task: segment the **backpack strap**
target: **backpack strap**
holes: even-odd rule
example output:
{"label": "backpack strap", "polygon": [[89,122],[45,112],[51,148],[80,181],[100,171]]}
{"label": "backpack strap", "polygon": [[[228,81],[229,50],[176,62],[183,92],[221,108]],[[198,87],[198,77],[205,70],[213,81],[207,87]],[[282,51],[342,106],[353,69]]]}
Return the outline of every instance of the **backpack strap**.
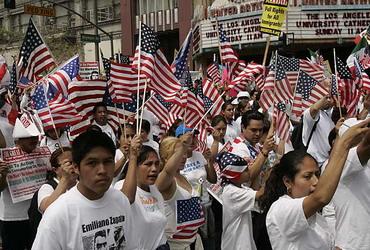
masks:
{"label": "backpack strap", "polygon": [[315,121],[315,122],[309,136],[306,147],[308,149],[310,142],[312,138],[313,134],[317,127],[317,125],[320,120],[320,115],[319,113],[319,117],[317,121]]}

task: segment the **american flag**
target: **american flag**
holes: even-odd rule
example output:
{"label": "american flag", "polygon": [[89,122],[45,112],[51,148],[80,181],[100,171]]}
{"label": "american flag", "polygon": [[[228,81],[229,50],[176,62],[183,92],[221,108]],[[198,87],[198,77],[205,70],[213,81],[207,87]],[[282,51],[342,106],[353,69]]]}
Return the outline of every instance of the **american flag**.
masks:
{"label": "american flag", "polygon": [[73,126],[71,126],[70,130],[71,136],[75,136],[85,131],[91,124],[93,116],[92,112],[93,108],[97,103],[102,102],[104,94],[106,89],[107,83],[102,80],[85,80],[83,81],[73,81],[69,84],[68,89],[68,98],[70,102],[74,103],[77,111],[81,114],[83,118],[81,122]]}
{"label": "american flag", "polygon": [[124,104],[118,103],[114,103],[110,94],[108,86],[107,86],[106,90],[105,90],[102,102],[107,106],[108,116],[108,123],[116,132],[120,126],[121,123],[122,125],[125,118],[126,120],[130,116],[134,114],[135,111],[136,113],[136,101],[134,106],[135,110],[133,113],[131,109],[122,109],[124,108]]}
{"label": "american flag", "polygon": [[195,237],[197,233],[199,227],[205,223],[204,212],[199,197],[194,197],[184,200],[176,200],[176,220],[177,228],[178,232],[172,236],[175,239],[191,239]]}
{"label": "american flag", "polygon": [[357,79],[355,80],[357,80],[359,88],[360,89],[366,92],[369,91],[370,91],[370,79],[368,75],[364,70],[362,66],[359,62],[357,58],[355,56],[354,61],[355,76]]}
{"label": "american flag", "polygon": [[297,83],[296,90],[293,102],[293,107],[292,112],[299,116],[301,115],[304,110],[308,108],[313,104],[319,101],[323,97],[329,94],[327,87],[322,84],[324,82],[319,82],[310,76],[306,72],[300,71]]}
{"label": "american flag", "polygon": [[227,63],[238,62],[239,60],[230,44],[230,40],[227,37],[221,26],[219,26],[219,35],[221,51],[221,60],[223,64]]}
{"label": "american flag", "polygon": [[46,86],[42,83],[36,87],[34,92],[31,96],[33,103],[45,130],[53,129],[53,122],[56,128],[63,128],[69,125],[74,125],[81,121],[82,117],[77,111],[73,103],[70,102],[62,96],[54,86],[49,84]]}
{"label": "american flag", "polygon": [[52,84],[61,92],[64,97],[68,97],[68,85],[79,73],[79,55],[76,55],[70,59],[58,70],[54,73],[48,76],[48,81]]}
{"label": "american flag", "polygon": [[30,18],[28,26],[25,37],[20,50],[19,58],[21,66],[19,73],[19,79],[23,76],[32,81],[35,81],[37,76],[46,70],[56,65],[50,51],[46,45],[43,41],[41,36],[37,30],[33,22],[32,18]]}
{"label": "american flag", "polygon": [[352,117],[356,115],[357,111],[357,105],[361,94],[359,90],[359,86],[357,86],[357,81],[353,78],[351,73],[347,65],[344,64],[342,60],[339,59],[341,58],[336,58],[338,71],[337,73],[338,75],[338,85],[339,91],[341,98],[341,105],[347,107],[347,113],[348,117]]}
{"label": "american flag", "polygon": [[181,85],[177,78],[174,75],[171,68],[166,59],[164,55],[159,48],[159,41],[157,36],[155,32],[150,28],[146,25],[142,23],[141,26],[141,43],[136,49],[133,65],[133,68],[139,68],[139,59],[140,61],[141,74],[149,79],[148,86],[153,90],[164,97],[168,101],[175,101],[181,88]]}
{"label": "american flag", "polygon": [[221,75],[218,63],[216,62],[214,62],[208,66],[206,71],[207,73],[207,77],[214,86],[219,86],[221,83]]}
{"label": "american flag", "polygon": [[[293,94],[290,82],[289,83],[288,75],[283,64],[285,59],[279,55],[275,63],[270,64],[270,70],[266,80],[260,100],[260,104],[263,109],[266,110],[270,107],[275,103],[284,102],[288,100],[293,99]],[[286,66],[290,64],[285,61]],[[272,59],[275,60],[275,57]]]}
{"label": "american flag", "polygon": [[[197,93],[202,100],[203,100],[204,106],[204,111],[207,112],[216,101],[216,103],[212,108],[212,110],[208,113],[213,117],[221,113],[221,108],[224,102],[223,100],[216,90],[217,94],[211,95],[212,99],[204,94],[203,92],[206,92],[203,90],[207,87],[209,88],[210,86],[202,86],[202,84],[201,80],[196,80],[197,84]],[[215,89],[213,86],[212,87]]]}
{"label": "american flag", "polygon": [[171,102],[166,102],[159,94],[155,94],[146,104],[147,109],[155,114],[161,122],[161,123],[166,125],[166,128],[169,128],[176,120],[177,119],[181,117],[182,115],[181,113],[183,112],[182,108],[176,110],[182,112],[179,114],[178,112],[177,114],[172,112],[172,110],[174,110],[173,106],[177,104],[169,103]]}
{"label": "american flag", "polygon": [[16,67],[16,63],[14,62],[12,66],[12,69],[10,75],[10,79],[9,90],[12,95],[16,92],[17,86],[17,76]]}
{"label": "american flag", "polygon": [[104,56],[102,52],[103,51],[100,51],[103,64],[103,67],[106,75],[106,79],[109,80],[110,78],[111,63],[109,59],[105,57]]}
{"label": "american flag", "polygon": [[324,80],[325,77],[324,72],[325,69],[323,65],[311,62],[307,60],[301,59],[299,59],[300,66],[300,70],[304,71],[306,73],[318,81],[320,81]]}
{"label": "american flag", "polygon": [[229,152],[222,152],[217,156],[216,161],[217,162],[220,169],[220,177],[223,178],[230,179],[234,179],[239,178],[242,172],[248,167],[248,163],[246,160],[239,156]]}
{"label": "american flag", "polygon": [[[137,75],[129,64],[122,64],[114,62],[111,62],[110,77],[110,82],[114,90],[115,96],[116,98],[113,99],[113,102],[117,103],[130,102],[132,93],[136,93],[137,89]],[[140,91],[143,91],[145,87],[145,78],[140,78],[139,85]]]}
{"label": "american flag", "polygon": [[184,41],[180,50],[177,54],[176,57],[173,62],[171,67],[173,68],[174,75],[175,75],[177,79],[181,81],[183,78],[184,72],[189,69],[188,68],[187,62],[188,60],[188,56],[190,48],[191,41],[192,37],[192,31],[189,31],[189,32],[185,40]]}
{"label": "american flag", "polygon": [[289,134],[290,124],[289,119],[287,114],[286,113],[286,103],[282,102],[278,102],[275,107],[273,116],[274,116],[276,127],[276,133],[279,138],[284,141],[287,142],[289,141],[290,133]]}
{"label": "american flag", "polygon": [[290,58],[279,55],[278,56],[278,61],[280,61],[282,66],[284,69],[286,73],[287,77],[292,89],[294,89],[295,86],[297,82],[298,76],[300,69],[300,60],[295,58]]}
{"label": "american flag", "polygon": [[185,89],[187,92],[186,114],[184,118],[186,122],[186,126],[193,127],[196,125],[205,112],[204,111],[204,103],[196,88],[195,88],[191,78],[190,72],[188,71],[187,73]]}
{"label": "american flag", "polygon": [[334,102],[338,102],[339,100],[339,94],[337,86],[336,76],[333,74],[332,73],[330,88],[330,96],[336,101]]}

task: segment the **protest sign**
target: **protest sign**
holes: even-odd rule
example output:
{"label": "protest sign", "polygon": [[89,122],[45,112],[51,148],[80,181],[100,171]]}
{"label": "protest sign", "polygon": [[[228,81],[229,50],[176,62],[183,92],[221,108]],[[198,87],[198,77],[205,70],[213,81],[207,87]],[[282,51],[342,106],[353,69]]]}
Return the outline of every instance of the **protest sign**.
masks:
{"label": "protest sign", "polygon": [[263,33],[266,33],[271,35],[280,36],[281,31],[285,20],[287,10],[288,2],[289,1],[281,0],[265,0],[263,6],[263,10],[260,27],[260,31]]}
{"label": "protest sign", "polygon": [[47,170],[51,169],[49,161],[50,156],[50,152],[48,147],[42,147],[35,149],[32,153],[28,154],[24,152],[19,148],[15,147],[16,148],[9,148],[1,149],[0,153],[2,158],[9,166],[9,172],[7,176],[7,180],[9,189],[13,203],[15,203],[30,199],[31,199],[33,195],[46,181],[46,174]]}
{"label": "protest sign", "polygon": [[80,77],[84,80],[90,80],[94,79],[94,74],[96,74],[95,79],[98,79],[99,75],[99,67],[98,62],[80,62],[80,67],[79,71]]}

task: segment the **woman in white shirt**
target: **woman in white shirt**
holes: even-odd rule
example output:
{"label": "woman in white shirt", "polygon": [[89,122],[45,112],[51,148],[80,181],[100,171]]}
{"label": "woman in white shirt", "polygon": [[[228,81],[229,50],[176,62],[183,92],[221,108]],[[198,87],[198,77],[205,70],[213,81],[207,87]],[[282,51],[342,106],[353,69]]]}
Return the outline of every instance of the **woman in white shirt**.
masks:
{"label": "woman in white shirt", "polygon": [[334,238],[324,218],[318,213],[323,207],[329,203],[336,189],[350,148],[357,144],[368,130],[367,126],[370,121],[369,119],[349,129],[342,137],[338,139],[332,151],[327,167],[319,181],[320,170],[316,161],[312,156],[305,152],[301,151],[292,151],[284,155],[278,165],[274,167],[266,184],[264,193],[261,198],[261,208],[267,211],[266,223],[267,229],[271,243],[273,249],[285,250],[290,249],[334,249]]}
{"label": "woman in white shirt", "polygon": [[119,181],[115,184],[115,188],[121,190],[123,184],[123,191],[130,201],[131,205],[133,218],[135,222],[135,234],[137,238],[137,244],[139,249],[158,249],[165,250],[169,248],[165,234],[165,228],[167,221],[164,210],[164,203],[163,198],[155,184],[155,182],[159,173],[159,158],[157,152],[151,147],[144,145],[140,148],[141,142],[139,136],[136,136],[132,139],[129,154],[129,165],[125,181]]}
{"label": "woman in white shirt", "polygon": [[161,142],[160,149],[160,156],[162,169],[156,181],[156,185],[163,196],[165,207],[165,211],[167,219],[166,233],[171,250],[188,250],[192,249],[199,250],[203,249],[203,245],[198,233],[198,228],[204,224],[204,217],[203,210],[201,206],[199,196],[187,179],[179,171],[184,168],[187,156],[187,152],[192,143],[193,134],[189,132],[180,137],[182,138],[168,137]]}
{"label": "woman in white shirt", "polygon": [[28,211],[33,240],[36,235],[38,225],[41,219],[42,215],[48,207],[64,193],[76,184],[77,177],[78,177],[72,164],[72,155],[71,148],[67,147],[63,147],[58,149],[53,152],[50,158],[50,162],[52,170],[47,173],[47,183],[43,184],[40,188],[35,194],[31,201],[30,207]]}

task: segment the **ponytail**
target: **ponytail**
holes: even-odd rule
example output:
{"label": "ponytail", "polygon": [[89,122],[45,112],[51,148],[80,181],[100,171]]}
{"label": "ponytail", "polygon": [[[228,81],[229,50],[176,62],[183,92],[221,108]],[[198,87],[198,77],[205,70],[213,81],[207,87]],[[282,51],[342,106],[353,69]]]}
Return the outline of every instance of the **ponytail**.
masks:
{"label": "ponytail", "polygon": [[262,210],[266,212],[267,212],[272,204],[273,203],[281,196],[285,195],[287,192],[286,187],[283,182],[282,178],[279,173],[281,168],[280,163],[277,163],[273,168],[267,181],[266,182],[264,192],[262,196],[260,197],[259,201],[259,205]]}
{"label": "ponytail", "polygon": [[294,181],[295,176],[299,171],[300,165],[303,161],[305,157],[309,157],[316,161],[312,156],[305,151],[301,150],[295,150],[290,152],[289,152],[283,156],[278,164],[276,164],[270,174],[265,186],[264,193],[259,200],[260,208],[266,212],[268,211],[272,204],[282,196],[287,194],[287,188],[283,181],[284,176],[290,180]]}

